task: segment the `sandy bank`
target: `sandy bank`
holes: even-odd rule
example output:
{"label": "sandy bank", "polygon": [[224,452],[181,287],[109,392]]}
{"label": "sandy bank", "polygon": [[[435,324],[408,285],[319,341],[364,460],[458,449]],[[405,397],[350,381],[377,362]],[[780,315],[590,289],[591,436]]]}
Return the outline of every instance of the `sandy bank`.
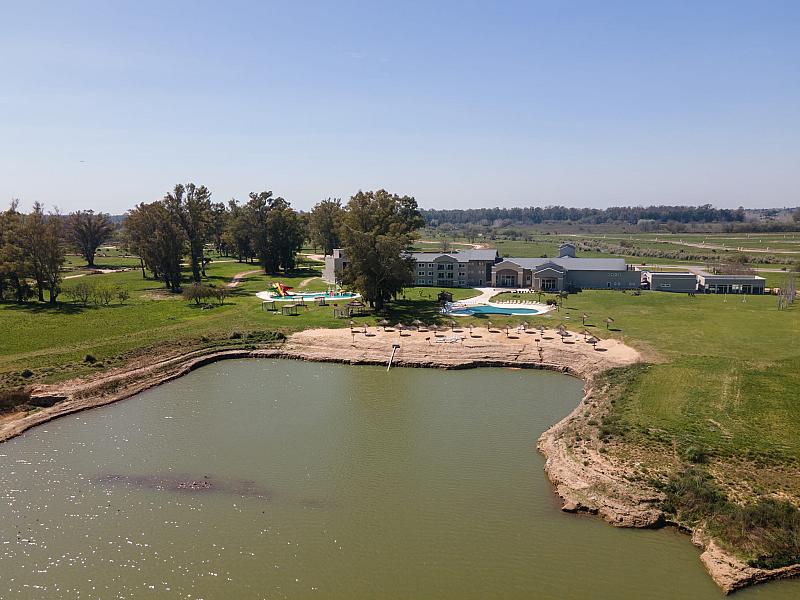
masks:
{"label": "sandy bank", "polygon": [[[629,365],[642,360],[638,352],[616,340],[601,340],[596,350],[579,335],[573,334],[564,341],[554,330],[524,332],[462,328],[434,333],[426,330],[401,332],[371,327],[366,334],[360,329],[314,329],[293,334],[283,344],[255,349],[208,349],[156,358],[150,357],[124,367],[88,378],[35,387],[33,395],[56,402],[53,406],[17,418],[0,420],[0,442],[20,434],[29,428],[60,416],[120,400],[181,376],[198,367],[221,360],[239,358],[286,358],[354,364],[386,365],[394,344],[398,345],[393,364],[397,366],[457,369],[482,366],[506,366],[555,370],[581,377],[587,382],[585,396],[572,413],[541,435],[538,448],[546,458],[545,469],[563,503],[564,511],[595,513],[614,525],[629,527],[657,527],[664,524],[664,517],[658,507],[661,497],[656,493],[630,482],[628,471],[599,450],[595,420],[609,408],[605,396],[592,388],[595,376],[610,368]],[[800,565],[774,570],[752,569],[723,551],[713,542],[696,533],[692,541],[705,549],[701,559],[714,580],[726,593],[757,582],[800,574]]]}

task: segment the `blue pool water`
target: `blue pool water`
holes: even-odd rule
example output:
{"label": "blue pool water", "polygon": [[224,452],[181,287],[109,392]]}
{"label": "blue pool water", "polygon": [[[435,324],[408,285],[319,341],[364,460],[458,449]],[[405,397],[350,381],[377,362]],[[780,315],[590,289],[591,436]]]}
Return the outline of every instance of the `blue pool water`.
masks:
{"label": "blue pool water", "polygon": [[541,311],[534,309],[518,307],[511,308],[490,306],[488,305],[475,305],[465,309],[460,309],[452,314],[456,316],[461,315],[480,315],[484,314],[515,315],[530,315],[537,314]]}

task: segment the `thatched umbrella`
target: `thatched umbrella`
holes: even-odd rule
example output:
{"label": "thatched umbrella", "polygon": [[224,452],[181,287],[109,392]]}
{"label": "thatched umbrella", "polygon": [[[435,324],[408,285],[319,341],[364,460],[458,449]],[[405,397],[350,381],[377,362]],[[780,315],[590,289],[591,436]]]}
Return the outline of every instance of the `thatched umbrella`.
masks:
{"label": "thatched umbrella", "polygon": [[543,334],[545,330],[545,328],[543,324],[539,324],[538,327],[537,327],[540,332],[540,334]]}
{"label": "thatched umbrella", "polygon": [[610,317],[607,317],[605,320],[606,326],[607,324],[607,329],[609,329],[611,323],[614,323],[614,319]]}
{"label": "thatched umbrella", "polygon": [[529,326],[529,322],[525,321],[522,323],[523,329],[523,331],[525,331],[527,330]]}
{"label": "thatched umbrella", "polygon": [[583,315],[582,313],[582,325],[585,325],[585,320],[590,316],[584,313]]}
{"label": "thatched umbrella", "polygon": [[424,324],[421,320],[417,319],[414,319],[411,324],[417,328],[417,331],[421,330],[420,329]]}
{"label": "thatched umbrella", "polygon": [[507,338],[509,335],[509,329],[510,329],[512,325],[511,324],[507,322],[505,325],[505,331]]}
{"label": "thatched umbrella", "polygon": [[396,328],[399,332],[400,337],[401,336],[403,335],[403,331],[405,328],[405,326],[401,323],[403,322],[398,322],[395,326],[395,330]]}
{"label": "thatched umbrella", "polygon": [[596,348],[597,343],[598,345],[599,339],[593,336],[587,340],[587,344],[588,343],[592,345],[595,350]]}
{"label": "thatched umbrella", "polygon": [[491,327],[492,329],[493,324],[491,320],[488,320],[487,323],[487,331],[491,332]]}
{"label": "thatched umbrella", "polygon": [[387,319],[383,318],[379,323],[383,328],[384,332],[386,330],[386,326],[390,324],[390,323]]}
{"label": "thatched umbrella", "polygon": [[591,334],[588,330],[584,329],[582,333],[584,336],[584,340],[587,340],[588,338]]}
{"label": "thatched umbrella", "polygon": [[451,319],[450,322],[451,331],[454,330],[455,327],[457,323],[455,320]]}
{"label": "thatched umbrella", "polygon": [[349,324],[351,331],[356,324],[354,320],[350,320],[349,323]]}

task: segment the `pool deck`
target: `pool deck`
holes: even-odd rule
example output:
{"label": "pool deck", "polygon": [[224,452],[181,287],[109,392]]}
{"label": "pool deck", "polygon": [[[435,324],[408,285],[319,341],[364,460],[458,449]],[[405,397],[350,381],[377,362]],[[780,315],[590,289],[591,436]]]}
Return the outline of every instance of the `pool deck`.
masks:
{"label": "pool deck", "polygon": [[[522,301],[513,303],[505,303],[491,302],[490,299],[500,293],[517,291],[509,288],[497,288],[485,287],[483,288],[474,288],[481,293],[477,296],[456,302],[454,303],[469,307],[477,305],[484,305],[513,310],[514,308],[531,309],[536,310],[538,314],[543,314],[553,309],[553,307],[542,303],[533,301],[529,302]],[[468,315],[453,313],[453,316],[470,316]]]}

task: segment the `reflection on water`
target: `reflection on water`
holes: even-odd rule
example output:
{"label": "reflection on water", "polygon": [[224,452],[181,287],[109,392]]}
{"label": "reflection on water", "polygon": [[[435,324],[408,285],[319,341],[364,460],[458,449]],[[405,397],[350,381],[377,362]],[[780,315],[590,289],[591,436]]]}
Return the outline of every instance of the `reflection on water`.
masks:
{"label": "reflection on water", "polygon": [[[54,421],[0,446],[0,598],[8,598],[484,598],[720,598],[686,537],[671,531],[616,530],[597,519],[561,514],[534,447],[539,433],[570,411],[582,393],[580,381],[551,373],[489,369],[456,372],[329,365],[273,360],[220,362],[130,400]],[[742,598],[800,598],[799,582],[782,582],[736,594]]]}

